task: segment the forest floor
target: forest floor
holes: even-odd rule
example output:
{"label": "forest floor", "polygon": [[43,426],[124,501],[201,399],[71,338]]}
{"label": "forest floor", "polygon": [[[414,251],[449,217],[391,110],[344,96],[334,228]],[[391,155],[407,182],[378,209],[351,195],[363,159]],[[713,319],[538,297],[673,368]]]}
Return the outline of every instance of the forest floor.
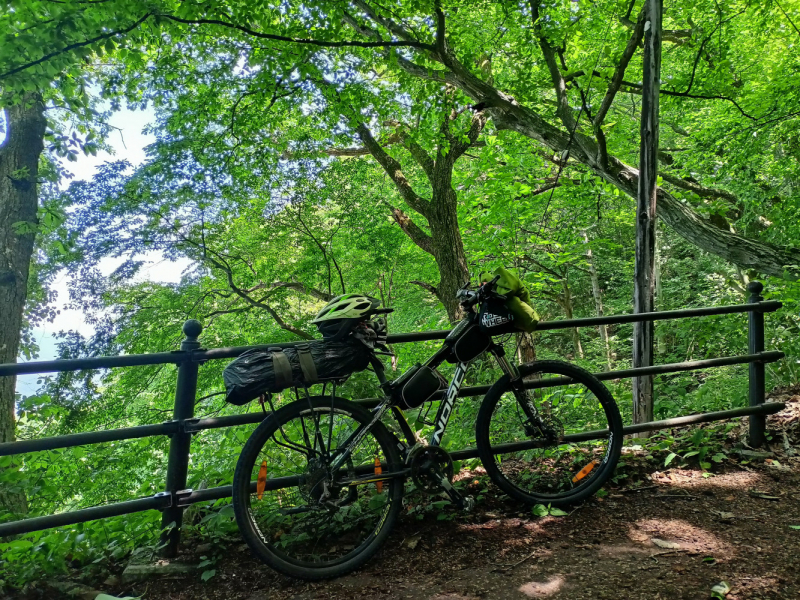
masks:
{"label": "forest floor", "polygon": [[[525,599],[704,599],[715,597],[730,599],[800,599],[800,529],[791,528],[800,524],[800,396],[794,390],[780,399],[789,403],[787,410],[769,419],[772,432],[771,457],[751,453],[746,459],[727,459],[712,475],[692,466],[664,468],[664,453],[652,453],[638,447],[626,449],[616,484],[607,487],[608,494],[575,507],[566,517],[537,517],[493,489],[479,469],[461,476],[472,493],[485,497],[472,514],[444,512],[451,520],[437,520],[438,511],[429,511],[422,520],[405,514],[382,550],[361,570],[337,579],[314,583],[295,581],[275,573],[254,558],[242,541],[230,542],[215,565],[215,576],[203,583],[200,571],[175,579],[152,579],[128,585],[97,585],[108,594],[139,596],[146,600],[272,600],[351,599],[355,598],[429,600]],[[199,562],[203,547],[187,553],[181,560]],[[57,598],[52,593],[42,596],[31,589],[23,598]],[[711,588],[723,582],[728,589],[713,597]],[[744,423],[728,435],[732,439],[744,431]]]}

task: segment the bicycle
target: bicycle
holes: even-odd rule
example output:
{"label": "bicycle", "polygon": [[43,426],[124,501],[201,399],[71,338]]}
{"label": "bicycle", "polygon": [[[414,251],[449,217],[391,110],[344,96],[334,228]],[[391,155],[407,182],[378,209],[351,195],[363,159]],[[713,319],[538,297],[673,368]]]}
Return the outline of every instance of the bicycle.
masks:
{"label": "bicycle", "polygon": [[[486,351],[493,356],[503,373],[483,398],[476,421],[476,444],[480,460],[492,481],[509,496],[524,503],[561,506],[581,501],[595,493],[612,475],[620,454],[623,435],[620,414],[612,396],[605,386],[585,369],[560,361],[539,361],[515,366],[506,359],[504,348],[492,338],[514,331],[512,327],[489,314],[482,331],[475,307],[496,298],[496,278],[473,291],[468,284],[457,293],[465,316],[448,335],[442,347],[423,364],[417,364],[395,380],[388,381],[381,359],[373,353],[369,361],[385,395],[372,411],[336,396],[336,381],[330,396],[311,396],[305,387],[305,398],[294,388],[298,399],[275,411],[259,425],[247,441],[238,460],[233,481],[233,504],[240,531],[253,552],[271,567],[285,575],[310,580],[339,576],[363,565],[382,546],[401,512],[405,482],[409,478],[425,493],[446,493],[453,504],[467,511],[475,505],[472,497],[462,495],[453,485],[453,458],[440,444],[471,361]],[[441,398],[428,444],[419,444],[401,408],[407,409]],[[448,361],[456,363],[455,371],[442,397],[437,367]],[[389,430],[381,419],[391,412],[404,439]]]}

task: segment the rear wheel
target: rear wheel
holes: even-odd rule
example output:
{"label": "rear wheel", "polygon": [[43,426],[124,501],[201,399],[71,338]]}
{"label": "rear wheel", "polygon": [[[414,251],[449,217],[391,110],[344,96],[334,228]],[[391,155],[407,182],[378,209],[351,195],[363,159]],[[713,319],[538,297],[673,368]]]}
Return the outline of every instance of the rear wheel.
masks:
{"label": "rear wheel", "polygon": [[476,425],[476,441],[481,460],[492,480],[511,497],[527,503],[560,506],[580,501],[595,493],[612,474],[619,458],[623,438],[621,417],[612,395],[598,379],[582,368],[558,361],[540,361],[519,366],[519,371],[527,384],[534,383],[537,387],[528,390],[512,383],[509,376],[504,376],[492,386],[482,402]]}
{"label": "rear wheel", "polygon": [[273,568],[289,576],[305,579],[319,579],[338,576],[357,568],[370,558],[385,541],[401,509],[403,488],[402,462],[391,435],[380,422],[374,423],[338,468],[330,466],[343,449],[353,442],[353,434],[371,424],[373,416],[361,407],[345,400],[318,397],[294,402],[275,412],[258,427],[247,441],[237,463],[233,487],[233,500],[237,522],[245,540],[256,555]]}

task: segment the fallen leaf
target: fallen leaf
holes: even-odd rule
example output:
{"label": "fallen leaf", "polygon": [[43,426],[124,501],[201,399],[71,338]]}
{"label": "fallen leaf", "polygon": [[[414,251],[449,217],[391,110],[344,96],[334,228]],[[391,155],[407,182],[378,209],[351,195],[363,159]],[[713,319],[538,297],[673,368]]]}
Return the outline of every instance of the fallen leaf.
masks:
{"label": "fallen leaf", "polygon": [[774,501],[778,501],[781,499],[777,496],[771,495],[765,492],[757,490],[749,490],[748,493],[751,497],[769,500]]}
{"label": "fallen leaf", "polygon": [[731,591],[731,587],[726,581],[722,581],[715,585],[711,589],[711,593],[712,597],[717,598],[724,598]]}
{"label": "fallen leaf", "polygon": [[657,538],[651,538],[651,541],[657,546],[661,548],[668,549],[678,549],[682,547],[679,543],[667,541]]}
{"label": "fallen leaf", "polygon": [[735,514],[731,512],[719,511],[710,511],[714,514],[717,515],[720,519],[725,520],[731,520],[735,518]]}
{"label": "fallen leaf", "polygon": [[420,535],[416,535],[414,536],[413,536],[407,541],[406,546],[410,549],[415,549],[419,542],[421,537]]}

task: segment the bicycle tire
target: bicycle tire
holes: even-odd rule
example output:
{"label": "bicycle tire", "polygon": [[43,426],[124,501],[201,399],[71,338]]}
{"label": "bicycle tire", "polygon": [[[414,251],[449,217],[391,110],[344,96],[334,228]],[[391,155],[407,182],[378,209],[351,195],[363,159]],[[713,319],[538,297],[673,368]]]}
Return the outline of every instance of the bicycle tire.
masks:
{"label": "bicycle tire", "polygon": [[[292,577],[308,580],[317,580],[343,575],[363,565],[385,542],[401,510],[404,478],[397,477],[378,483],[361,484],[337,489],[334,483],[330,487],[343,503],[337,510],[322,506],[314,495],[319,493],[321,479],[313,479],[327,467],[319,467],[309,455],[317,451],[317,434],[313,433],[314,445],[303,432],[306,424],[316,423],[316,430],[329,440],[328,451],[333,447],[333,436],[341,444],[358,426],[372,423],[373,415],[361,407],[347,400],[317,397],[296,401],[278,410],[259,425],[247,441],[237,462],[233,485],[233,503],[237,523],[245,540],[255,555],[275,570]],[[376,422],[355,448],[354,458],[338,469],[336,477],[354,477],[356,464],[363,470],[374,454],[390,472],[402,472],[402,462],[394,439],[381,422]],[[258,495],[258,482],[254,493],[252,481],[261,476],[260,469],[269,470],[269,474],[284,477],[293,467],[300,472],[288,475],[295,478],[288,485],[275,489],[266,485],[266,471],[263,494],[270,493],[266,503]],[[372,524],[360,524],[367,516],[371,516]],[[346,504],[354,489],[356,498]],[[357,544],[352,538],[364,534]],[[330,428],[323,428],[326,416]],[[296,450],[291,445],[296,445],[305,451]],[[311,535],[318,536],[312,544]]]}
{"label": "bicycle tire", "polygon": [[[582,501],[596,492],[612,475],[620,455],[623,439],[622,421],[615,400],[604,384],[585,369],[560,361],[537,361],[519,366],[520,375],[530,381],[531,377],[544,381],[550,375],[569,379],[568,385],[544,385],[534,390],[524,390],[530,401],[531,391],[544,406],[536,407],[550,422],[550,431],[559,429],[560,441],[548,440],[541,430],[533,426],[520,408],[518,398],[514,393],[510,376],[505,375],[492,386],[483,399],[476,422],[476,442],[480,458],[487,473],[496,485],[508,495],[524,503],[563,506]],[[596,439],[582,439],[579,435],[601,430],[608,432]],[[526,444],[539,446],[521,449]]]}

